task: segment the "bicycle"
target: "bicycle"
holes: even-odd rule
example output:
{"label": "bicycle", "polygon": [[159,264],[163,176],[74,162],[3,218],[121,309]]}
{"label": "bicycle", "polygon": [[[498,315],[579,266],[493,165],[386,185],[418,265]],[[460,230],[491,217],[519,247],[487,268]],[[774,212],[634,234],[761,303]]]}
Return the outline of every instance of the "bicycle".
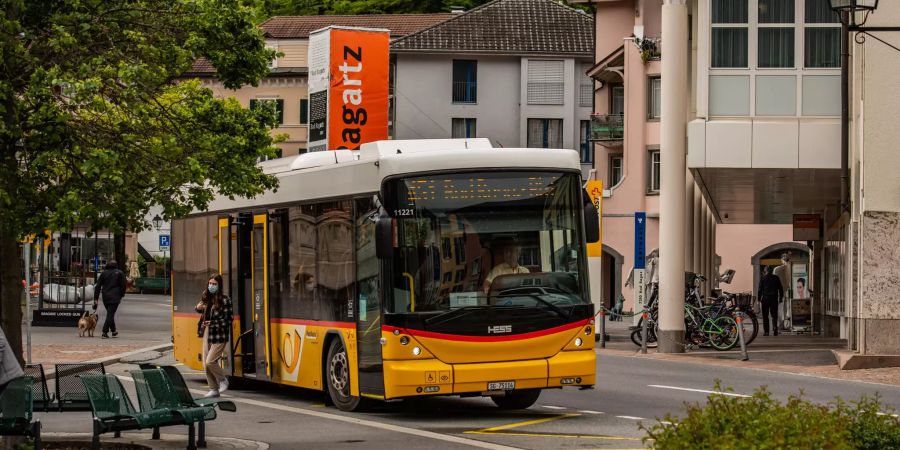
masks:
{"label": "bicycle", "polygon": [[[733,306],[720,301],[706,307],[699,292],[699,285],[707,279],[701,275],[691,274],[691,282],[686,286],[685,313],[685,336],[689,347],[695,345],[699,347],[709,346],[719,350],[729,350],[738,344],[738,327],[734,315]],[[658,285],[653,282],[647,312],[648,323],[647,330],[647,348],[656,348],[658,344]],[[638,325],[631,333],[631,340],[638,346],[642,345],[642,326],[644,318],[638,320]]]}

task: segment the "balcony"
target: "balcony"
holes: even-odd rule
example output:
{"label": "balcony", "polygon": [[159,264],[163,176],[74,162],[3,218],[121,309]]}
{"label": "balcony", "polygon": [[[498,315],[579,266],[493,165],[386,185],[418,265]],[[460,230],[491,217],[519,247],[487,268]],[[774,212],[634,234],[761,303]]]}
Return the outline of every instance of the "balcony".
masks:
{"label": "balcony", "polygon": [[593,114],[591,117],[591,140],[598,142],[607,142],[622,141],[624,138],[624,123],[623,116],[619,114]]}
{"label": "balcony", "polygon": [[468,103],[473,104],[477,102],[477,83],[466,81],[460,82],[454,81],[452,84],[452,103]]}

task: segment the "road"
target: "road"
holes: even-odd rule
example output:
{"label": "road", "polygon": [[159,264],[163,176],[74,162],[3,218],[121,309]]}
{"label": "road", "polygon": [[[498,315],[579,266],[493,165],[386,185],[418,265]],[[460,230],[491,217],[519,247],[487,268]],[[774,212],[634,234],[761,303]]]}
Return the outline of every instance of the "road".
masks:
{"label": "road", "polygon": [[[361,443],[373,448],[402,447],[406,450],[444,448],[540,449],[597,448],[609,449],[642,448],[640,424],[651,424],[667,414],[681,414],[685,402],[703,402],[717,380],[733,388],[736,395],[747,395],[760,386],[767,386],[781,400],[802,389],[810,400],[827,403],[839,395],[846,399],[879,393],[887,405],[900,410],[900,387],[852,381],[835,380],[776,372],[602,354],[598,358],[599,385],[593,390],[553,390],[544,392],[536,405],[527,411],[501,412],[487,399],[438,398],[384,404],[369,413],[346,413],[324,406],[321,393],[261,384],[230,391],[226,394],[238,403],[238,414],[223,413],[208,427],[210,435],[249,439],[270,443],[274,449],[313,448],[344,449],[359,448]],[[89,420],[88,416],[49,414],[42,416],[46,429],[56,431],[83,431]],[[202,374],[185,369],[185,377],[198,395],[206,391]],[[119,363],[109,369],[128,380],[128,372],[135,367]],[[172,363],[171,355],[165,355],[156,362]]]}

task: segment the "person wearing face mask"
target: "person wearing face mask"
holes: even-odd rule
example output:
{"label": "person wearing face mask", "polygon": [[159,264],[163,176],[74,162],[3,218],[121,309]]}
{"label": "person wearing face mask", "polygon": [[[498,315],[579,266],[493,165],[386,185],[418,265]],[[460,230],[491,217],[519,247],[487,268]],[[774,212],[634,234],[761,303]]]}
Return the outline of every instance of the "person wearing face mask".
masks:
{"label": "person wearing face mask", "polygon": [[196,311],[202,314],[198,324],[198,337],[203,338],[203,354],[204,368],[210,390],[205,397],[217,397],[228,388],[228,380],[225,371],[219,364],[229,340],[233,317],[233,307],[230,298],[223,293],[223,279],[221,275],[216,274],[208,280],[208,285],[196,307]]}

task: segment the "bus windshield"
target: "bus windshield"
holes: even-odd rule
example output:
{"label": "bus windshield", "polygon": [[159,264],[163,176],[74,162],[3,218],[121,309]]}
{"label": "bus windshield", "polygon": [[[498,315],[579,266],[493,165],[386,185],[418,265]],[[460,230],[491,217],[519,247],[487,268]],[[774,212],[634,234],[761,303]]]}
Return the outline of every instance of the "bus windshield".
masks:
{"label": "bus windshield", "polygon": [[508,307],[529,307],[546,309],[563,317],[572,306],[588,303],[583,233],[580,178],[578,174],[545,172],[480,172],[421,176],[389,181],[385,186],[385,208],[394,219],[394,251],[389,270],[390,284],[386,308],[388,313],[414,313],[445,312],[461,309]]}

